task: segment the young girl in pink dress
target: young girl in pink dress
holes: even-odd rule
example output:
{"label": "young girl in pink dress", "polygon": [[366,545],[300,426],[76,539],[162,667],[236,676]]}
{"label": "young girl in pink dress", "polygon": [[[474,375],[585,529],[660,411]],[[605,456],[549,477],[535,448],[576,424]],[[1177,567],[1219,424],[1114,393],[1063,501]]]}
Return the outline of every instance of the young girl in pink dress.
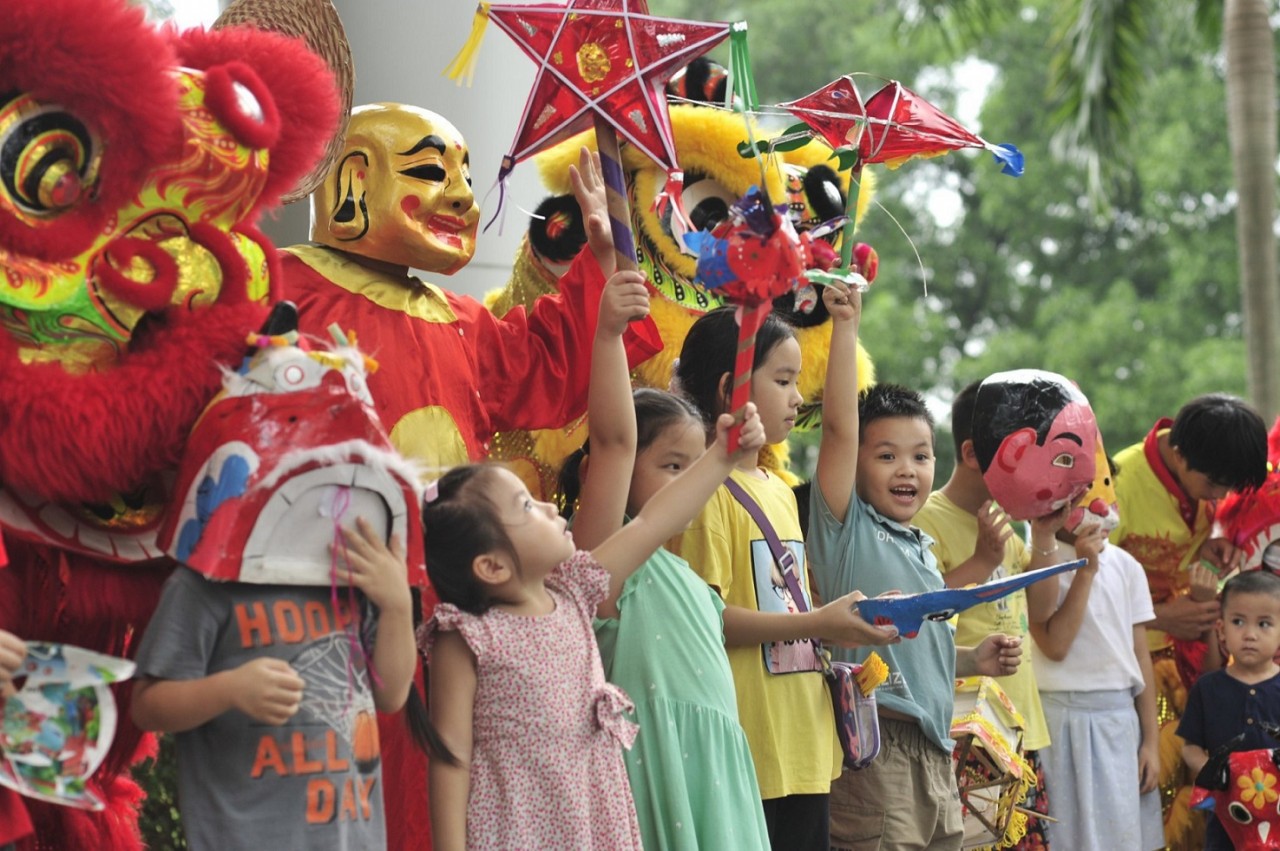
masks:
{"label": "young girl in pink dress", "polygon": [[[579,551],[554,504],[536,501],[516,475],[499,466],[477,465],[455,469],[438,482],[438,495],[423,508],[428,573],[441,602],[422,635],[429,658],[430,713],[435,757],[430,766],[431,818],[436,851],[467,849],[640,849],[641,839],[621,751],[635,737],[635,726],[622,716],[631,706],[625,693],[605,680],[592,626],[596,612],[613,612],[625,579],[694,518],[742,454],[756,454],[765,434],[752,406],[736,454],[726,451],[726,433],[732,418],[721,417],[715,446],[647,502],[636,518],[589,551]],[[619,441],[635,452],[636,422],[621,336],[629,317],[647,308],[642,275],[621,271],[611,277],[603,295],[593,354],[588,414],[593,444]],[[593,504],[612,515],[626,500],[631,480],[606,467],[586,473]],[[578,522],[590,522],[591,505],[583,504]]]}

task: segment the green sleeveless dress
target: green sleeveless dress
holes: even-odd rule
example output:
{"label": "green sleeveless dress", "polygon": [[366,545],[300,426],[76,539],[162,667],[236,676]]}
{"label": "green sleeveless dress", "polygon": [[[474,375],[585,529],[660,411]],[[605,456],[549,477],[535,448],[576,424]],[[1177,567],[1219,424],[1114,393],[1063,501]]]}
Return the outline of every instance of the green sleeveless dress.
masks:
{"label": "green sleeveless dress", "polygon": [[731,849],[768,851],[770,847],[752,758],[738,716],[735,688],[724,647],[721,598],[682,559],[661,548],[626,581],[618,601],[619,619],[595,619],[595,629],[607,680],[623,688],[634,702],[639,734],[625,761],[646,851]]}

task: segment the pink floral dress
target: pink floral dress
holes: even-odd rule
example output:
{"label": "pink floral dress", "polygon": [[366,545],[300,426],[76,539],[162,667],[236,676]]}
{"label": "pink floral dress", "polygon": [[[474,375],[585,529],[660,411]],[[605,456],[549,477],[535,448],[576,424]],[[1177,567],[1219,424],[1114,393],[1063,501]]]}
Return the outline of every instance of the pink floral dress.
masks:
{"label": "pink floral dress", "polygon": [[623,717],[633,707],[625,692],[605,680],[592,626],[596,606],[607,594],[609,577],[588,551],[579,551],[547,577],[547,587],[556,604],[555,612],[542,616],[515,615],[496,608],[476,617],[449,604],[439,604],[421,639],[428,654],[437,631],[458,630],[477,659],[477,685],[473,715],[473,749],[467,823],[467,849],[641,849],[640,833],[622,755],[635,739],[636,726]]}

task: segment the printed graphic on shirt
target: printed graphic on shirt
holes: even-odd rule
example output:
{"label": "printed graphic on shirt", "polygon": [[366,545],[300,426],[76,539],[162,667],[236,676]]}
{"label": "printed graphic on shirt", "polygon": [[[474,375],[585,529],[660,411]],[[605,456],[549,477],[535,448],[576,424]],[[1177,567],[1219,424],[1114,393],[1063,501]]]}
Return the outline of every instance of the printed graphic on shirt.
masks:
{"label": "printed graphic on shirt", "polygon": [[337,822],[368,822],[381,817],[375,789],[380,758],[380,744],[358,613],[339,599],[337,608],[314,601],[279,600],[235,604],[235,614],[241,646],[247,648],[274,644],[297,645],[301,648],[288,662],[305,683],[299,712],[284,727],[266,727],[259,736],[250,773],[251,779],[306,781],[297,802],[308,825],[328,825]]}
{"label": "printed graphic on shirt", "polygon": [[[767,541],[754,539],[751,543],[752,568],[755,585],[757,609],[762,612],[798,613],[803,610],[792,597],[779,567],[773,557]],[[815,653],[813,643],[806,638],[781,642],[772,642],[762,645],[763,659],[767,671],[772,674],[782,674],[822,670]],[[804,609],[812,608],[808,590],[803,543],[798,541],[783,541],[783,545],[794,555],[797,580],[805,596]]]}

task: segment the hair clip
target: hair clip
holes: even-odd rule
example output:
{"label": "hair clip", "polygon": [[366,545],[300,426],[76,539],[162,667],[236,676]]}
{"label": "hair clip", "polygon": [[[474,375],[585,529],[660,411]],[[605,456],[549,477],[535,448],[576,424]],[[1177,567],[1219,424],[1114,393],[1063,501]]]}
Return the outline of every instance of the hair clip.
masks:
{"label": "hair clip", "polygon": [[425,487],[423,493],[423,500],[424,504],[430,504],[439,498],[439,479],[429,482]]}

